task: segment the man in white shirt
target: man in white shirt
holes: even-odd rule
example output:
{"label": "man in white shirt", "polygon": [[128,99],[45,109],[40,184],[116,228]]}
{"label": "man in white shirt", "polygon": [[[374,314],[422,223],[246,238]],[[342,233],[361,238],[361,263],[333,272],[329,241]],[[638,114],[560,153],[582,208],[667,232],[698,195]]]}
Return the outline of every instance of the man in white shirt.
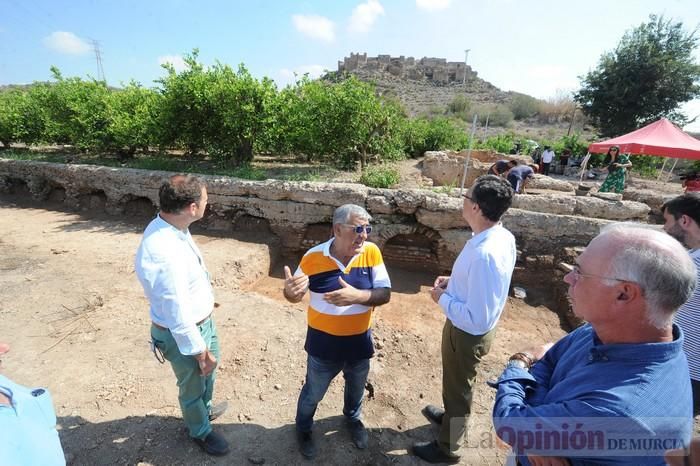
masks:
{"label": "man in white shirt", "polygon": [[[673,237],[690,249],[689,253],[698,271],[698,284],[700,284],[700,193],[690,192],[667,201],[661,208],[665,221],[664,230]],[[693,397],[693,413],[697,416],[700,412],[700,287],[696,286],[695,290],[688,301],[678,309],[674,319],[675,323],[682,329],[684,336],[683,348],[688,361]]]}
{"label": "man in white shirt", "polygon": [[483,357],[488,353],[495,334],[495,329],[507,300],[511,278],[516,260],[515,240],[512,234],[500,224],[500,218],[511,205],[514,192],[508,181],[493,175],[480,176],[465,196],[462,215],[472,230],[473,236],[467,243],[454,264],[451,275],[438,277],[430,291],[432,299],[436,302],[447,317],[442,336],[443,398],[444,409],[431,405],[426,406],[424,413],[427,418],[442,426],[437,441],[417,443],[413,447],[414,454],[431,463],[457,463],[460,459],[458,453],[466,428],[466,421],[471,412],[472,388],[476,378],[476,370]]}
{"label": "man in white shirt", "polygon": [[548,177],[551,164],[555,156],[554,152],[550,146],[545,146],[544,152],[543,152],[542,156],[543,174]]}
{"label": "man in white shirt", "polygon": [[228,443],[223,436],[213,431],[210,421],[222,414],[226,407],[225,403],[215,407],[211,405],[216,367],[219,356],[219,343],[213,318],[214,298],[210,279],[202,257],[188,230],[190,225],[204,216],[208,198],[205,182],[201,178],[189,175],[175,175],[163,184],[159,191],[160,213],[147,227],[136,255],[135,265],[136,273],[150,302],[151,335],[155,353],[170,362],[177,379],[180,407],[191,437],[206,453],[218,456],[225,455],[229,450]]}

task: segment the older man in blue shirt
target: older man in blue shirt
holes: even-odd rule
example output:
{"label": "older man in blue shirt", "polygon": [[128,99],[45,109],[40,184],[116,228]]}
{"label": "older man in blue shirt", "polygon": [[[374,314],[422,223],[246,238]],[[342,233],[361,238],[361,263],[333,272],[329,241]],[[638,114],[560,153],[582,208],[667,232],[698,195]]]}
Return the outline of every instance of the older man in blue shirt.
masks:
{"label": "older man in blue shirt", "polygon": [[690,296],[695,286],[695,267],[680,243],[662,232],[627,224],[617,224],[608,227],[590,243],[566,278],[574,313],[588,322],[553,345],[533,354],[515,353],[496,383],[497,391],[493,415],[497,435],[512,447],[521,465],[664,464],[663,451],[689,444],[692,427],[691,389],[686,358],[682,350],[683,336],[681,329],[673,323],[674,313]]}
{"label": "older man in blue shirt", "polygon": [[476,370],[483,357],[489,352],[497,324],[505,305],[516,260],[516,249],[514,236],[500,224],[500,218],[512,204],[513,190],[507,181],[494,175],[487,175],[478,178],[465,196],[462,215],[471,228],[473,236],[467,243],[455,262],[450,277],[440,276],[435,281],[431,296],[447,317],[442,333],[443,399],[444,409],[431,405],[425,406],[424,413],[427,418],[441,426],[437,441],[418,443],[413,446],[413,453],[430,463],[455,463],[460,461],[459,451],[466,429],[466,420],[471,411],[472,397],[472,388],[476,378]]}

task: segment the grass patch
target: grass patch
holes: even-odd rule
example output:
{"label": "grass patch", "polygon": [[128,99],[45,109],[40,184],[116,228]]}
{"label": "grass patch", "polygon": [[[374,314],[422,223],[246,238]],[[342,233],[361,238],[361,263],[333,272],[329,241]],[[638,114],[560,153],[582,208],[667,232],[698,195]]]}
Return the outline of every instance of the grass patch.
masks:
{"label": "grass patch", "polygon": [[360,177],[359,182],[364,185],[375,188],[389,188],[392,186],[397,184],[400,180],[400,175],[396,168],[389,166],[372,166],[365,169]]}

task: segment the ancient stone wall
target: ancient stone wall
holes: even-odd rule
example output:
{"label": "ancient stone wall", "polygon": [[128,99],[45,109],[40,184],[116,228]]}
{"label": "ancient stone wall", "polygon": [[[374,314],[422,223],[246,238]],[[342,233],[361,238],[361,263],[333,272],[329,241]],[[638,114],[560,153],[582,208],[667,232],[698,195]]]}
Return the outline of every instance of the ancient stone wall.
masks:
{"label": "ancient stone wall", "polygon": [[[328,238],[334,208],[350,202],[363,206],[372,214],[377,228],[370,238],[382,248],[389,247],[389,255],[408,262],[419,263],[441,270],[448,270],[470,235],[461,213],[463,200],[454,192],[450,194],[425,190],[402,190],[376,189],[354,184],[332,184],[315,182],[265,181],[251,181],[219,176],[204,176],[208,184],[210,209],[202,222],[203,228],[220,232],[252,232],[259,236],[269,234],[278,238],[283,248],[290,251],[301,251]],[[6,192],[25,193],[42,202],[61,202],[76,209],[101,210],[114,215],[134,214],[153,215],[157,210],[159,185],[172,173],[167,172],[9,160],[0,159],[0,190]],[[561,255],[562,248],[584,246],[610,220],[644,219],[650,209],[644,204],[628,201],[609,201],[588,197],[529,196],[523,195],[516,198],[514,206],[502,220],[515,235],[523,255]]]}
{"label": "ancient stone wall", "polygon": [[[276,241],[286,253],[300,253],[330,237],[333,210],[340,205],[352,203],[365,207],[373,217],[374,230],[369,238],[382,249],[388,263],[439,272],[448,272],[471,234],[461,214],[463,202],[456,189],[451,191],[373,189],[361,185],[267,180],[258,182],[218,176],[203,176],[208,183],[209,209],[196,228],[220,235],[245,235],[258,241]],[[588,196],[518,195],[502,222],[516,236],[519,258],[513,280],[514,285],[546,290],[542,295],[550,297],[545,304],[559,311],[565,321],[571,318],[566,301],[566,286],[561,282],[562,270],[604,225],[613,220],[645,220],[650,208],[645,204],[631,201],[600,199]],[[172,173],[167,172],[103,167],[88,165],[72,165],[0,159],[0,193],[30,198],[48,205],[61,205],[79,210],[121,215],[153,216],[157,212],[158,188]],[[477,161],[489,155],[478,154],[473,160]]]}

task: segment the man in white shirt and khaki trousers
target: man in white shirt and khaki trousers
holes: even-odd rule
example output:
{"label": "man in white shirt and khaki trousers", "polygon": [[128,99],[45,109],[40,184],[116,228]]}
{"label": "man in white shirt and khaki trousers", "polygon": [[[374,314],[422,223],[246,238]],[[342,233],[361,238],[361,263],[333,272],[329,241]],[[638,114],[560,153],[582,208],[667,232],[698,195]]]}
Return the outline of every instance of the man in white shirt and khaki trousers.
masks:
{"label": "man in white shirt and khaki trousers", "polygon": [[201,255],[188,230],[190,225],[204,216],[208,198],[205,182],[201,178],[189,175],[175,175],[163,184],[159,191],[160,213],[147,227],[137,253],[135,263],[136,273],[150,302],[151,334],[155,352],[159,352],[171,365],[176,376],[183,419],[193,440],[208,454],[219,456],[227,454],[230,449],[225,438],[212,430],[211,421],[225,412],[226,404],[212,407],[211,403],[217,362],[219,358],[219,343],[213,318],[214,298],[210,278]]}
{"label": "man in white shirt and khaki trousers", "polygon": [[515,240],[512,234],[500,224],[500,218],[511,206],[514,192],[509,182],[495,175],[486,175],[478,178],[464,197],[462,216],[471,228],[473,236],[467,243],[456,260],[450,276],[439,276],[430,292],[432,298],[440,307],[447,318],[442,333],[443,399],[444,409],[431,405],[426,406],[424,413],[428,419],[440,425],[438,440],[414,444],[412,452],[427,462],[453,464],[460,461],[459,451],[466,429],[466,423],[471,411],[472,390],[476,377],[476,370],[482,359],[489,352],[498,321],[505,306],[516,258]]}

